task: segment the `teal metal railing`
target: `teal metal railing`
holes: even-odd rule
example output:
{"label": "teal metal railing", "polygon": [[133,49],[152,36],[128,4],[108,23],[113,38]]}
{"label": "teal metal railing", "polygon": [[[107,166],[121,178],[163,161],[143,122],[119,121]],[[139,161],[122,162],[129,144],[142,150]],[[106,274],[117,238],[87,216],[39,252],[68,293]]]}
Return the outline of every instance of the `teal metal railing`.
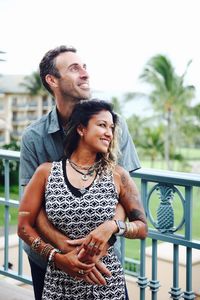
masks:
{"label": "teal metal railing", "polygon": [[[159,296],[160,288],[160,284],[158,276],[158,257],[157,253],[158,247],[158,243],[165,242],[173,244],[173,273],[171,285],[168,291],[170,295],[166,295],[165,299],[171,296],[172,299],[195,299],[195,294],[192,288],[192,250],[196,249],[200,250],[200,240],[193,240],[193,201],[200,201],[200,199],[193,199],[193,193],[194,189],[198,189],[198,194],[200,197],[200,175],[196,174],[182,173],[148,169],[139,169],[131,175],[137,180],[141,191],[141,196],[149,224],[149,229],[148,240],[152,241],[151,278],[147,278],[146,265],[146,256],[145,252],[147,244],[147,239],[140,241],[140,258],[139,265],[135,261],[135,266],[131,272],[131,259],[125,259],[125,250],[124,241],[122,242],[123,264],[128,267],[127,274],[139,274],[137,282],[140,290],[140,300],[145,300],[147,288],[151,288],[151,300],[161,299]],[[4,170],[4,182],[0,182],[4,185],[4,196],[0,198],[0,206],[4,208],[4,263],[0,270],[0,274],[31,284],[31,279],[25,276],[23,270],[23,253],[21,240],[19,238],[18,265],[18,271],[14,272],[9,269],[9,216],[11,207],[18,208],[19,200],[10,200],[10,163],[13,161],[19,161],[20,156],[20,152],[0,149],[0,162],[3,162]],[[186,250],[186,277],[185,288],[183,291],[179,286],[179,250],[180,246],[184,246]],[[19,199],[21,194],[21,189],[19,185]],[[179,213],[177,217],[177,210]]]}
{"label": "teal metal railing", "polygon": [[[9,267],[9,237],[10,215],[10,208],[18,208],[19,204],[19,200],[15,200],[10,199],[10,162],[19,162],[20,156],[19,152],[15,151],[0,149],[0,162],[2,162],[3,168],[3,174],[4,174],[1,184],[4,184],[4,197],[0,197],[0,208],[4,207],[4,261],[3,266],[0,267],[0,274],[16,279],[25,283],[32,284],[31,278],[29,278],[23,274],[23,248],[21,239],[19,239],[18,250],[18,268],[17,272],[12,271]],[[19,184],[19,199],[21,195],[21,188]]]}
{"label": "teal metal railing", "polygon": [[[152,241],[152,257],[151,278],[146,278],[145,252],[146,244],[146,240],[141,241],[140,264],[140,273],[138,277],[138,284],[140,288],[140,299],[144,300],[147,287],[151,289],[151,299],[156,300],[159,294],[160,284],[157,274],[158,270],[157,264],[158,260],[157,252],[158,246],[158,242],[165,242],[173,244],[173,273],[172,284],[168,291],[172,299],[195,299],[195,294],[192,288],[192,249],[200,249],[200,241],[193,240],[192,231],[193,233],[193,201],[200,201],[200,199],[193,199],[193,190],[197,189],[195,194],[200,196],[200,174],[194,174],[173,172],[149,169],[142,169],[133,173],[133,178],[140,178],[141,188],[141,196],[149,224],[149,232],[148,236]],[[185,290],[181,290],[179,286],[179,246],[184,246],[186,250],[186,277]],[[179,219],[177,216],[175,206],[178,210]],[[199,234],[200,237],[200,229]]]}

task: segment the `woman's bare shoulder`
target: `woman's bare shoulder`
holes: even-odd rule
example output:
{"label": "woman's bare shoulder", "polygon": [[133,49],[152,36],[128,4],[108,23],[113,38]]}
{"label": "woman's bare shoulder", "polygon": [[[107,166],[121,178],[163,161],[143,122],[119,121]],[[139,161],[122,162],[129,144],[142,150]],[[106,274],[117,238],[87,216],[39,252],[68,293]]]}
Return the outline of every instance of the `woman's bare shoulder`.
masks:
{"label": "woman's bare shoulder", "polygon": [[38,175],[42,175],[44,176],[49,174],[52,166],[52,163],[48,162],[45,162],[38,166],[35,173]]}
{"label": "woman's bare shoulder", "polygon": [[113,173],[115,180],[119,181],[121,182],[123,178],[129,178],[129,173],[122,167],[118,165],[116,165],[114,170]]}
{"label": "woman's bare shoulder", "polygon": [[129,176],[129,174],[124,168],[119,165],[116,165],[113,173],[114,173],[115,176],[120,176],[125,175]]}

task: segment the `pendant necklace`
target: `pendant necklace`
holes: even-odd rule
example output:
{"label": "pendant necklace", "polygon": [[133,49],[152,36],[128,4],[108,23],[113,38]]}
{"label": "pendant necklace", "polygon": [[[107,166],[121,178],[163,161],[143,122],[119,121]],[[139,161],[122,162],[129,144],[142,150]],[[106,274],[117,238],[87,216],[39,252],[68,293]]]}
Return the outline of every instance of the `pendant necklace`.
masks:
{"label": "pendant necklace", "polygon": [[81,178],[83,181],[87,181],[88,179],[94,175],[95,167],[96,166],[92,166],[87,169],[87,172],[83,173],[85,172],[80,171],[77,167],[72,161],[68,160],[66,161],[69,162],[70,166],[77,172],[82,175]]}

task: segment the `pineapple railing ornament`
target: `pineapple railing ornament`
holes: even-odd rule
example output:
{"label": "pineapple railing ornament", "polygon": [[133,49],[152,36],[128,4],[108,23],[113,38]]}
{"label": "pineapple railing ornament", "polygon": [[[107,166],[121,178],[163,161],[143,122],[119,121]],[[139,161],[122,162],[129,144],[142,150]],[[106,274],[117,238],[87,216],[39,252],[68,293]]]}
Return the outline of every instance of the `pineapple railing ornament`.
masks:
{"label": "pineapple railing ornament", "polygon": [[160,203],[160,204],[157,210],[157,220],[156,227],[160,232],[164,233],[168,232],[169,233],[173,232],[174,226],[174,211],[172,205],[172,203],[174,196],[175,191],[174,191],[173,187],[165,186],[158,186],[156,189],[159,195]]}
{"label": "pineapple railing ornament", "polygon": [[[147,202],[148,206],[147,213],[152,224],[159,232],[164,233],[173,233],[180,229],[183,225],[185,221],[184,202],[185,201],[180,191],[173,185],[160,184],[156,184],[151,190],[148,195]],[[177,194],[179,199],[181,200],[183,213],[181,218],[183,219],[179,220],[179,224],[175,225],[174,210],[173,205],[172,205],[176,194]],[[156,211],[156,219],[152,217],[150,206],[150,202],[152,195],[155,191],[158,194],[159,198],[159,204]]]}

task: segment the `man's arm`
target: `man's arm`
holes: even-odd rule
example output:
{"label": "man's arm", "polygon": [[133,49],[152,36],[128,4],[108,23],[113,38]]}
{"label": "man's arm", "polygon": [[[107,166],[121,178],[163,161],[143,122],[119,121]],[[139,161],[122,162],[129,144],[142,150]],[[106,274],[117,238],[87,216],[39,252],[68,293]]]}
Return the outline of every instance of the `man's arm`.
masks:
{"label": "man's arm", "polygon": [[20,148],[20,185],[25,187],[32,177],[35,171],[39,165],[39,160],[38,160],[36,151],[32,135],[29,131],[25,131],[25,132],[22,137]]}
{"label": "man's arm", "polygon": [[119,145],[121,154],[118,162],[123,168],[129,172],[131,172],[140,168],[141,168],[140,162],[138,156],[135,146],[131,137],[125,120],[120,115],[119,118],[119,123],[120,121],[119,128],[120,128]]}
{"label": "man's arm", "polygon": [[63,253],[67,253],[73,250],[74,250],[74,246],[70,246],[67,242],[69,240],[71,240],[65,235],[54,227],[52,223],[48,220],[45,210],[42,208],[40,211],[38,216],[36,220],[36,228],[37,230],[45,241],[51,244],[55,247],[59,249]]}

